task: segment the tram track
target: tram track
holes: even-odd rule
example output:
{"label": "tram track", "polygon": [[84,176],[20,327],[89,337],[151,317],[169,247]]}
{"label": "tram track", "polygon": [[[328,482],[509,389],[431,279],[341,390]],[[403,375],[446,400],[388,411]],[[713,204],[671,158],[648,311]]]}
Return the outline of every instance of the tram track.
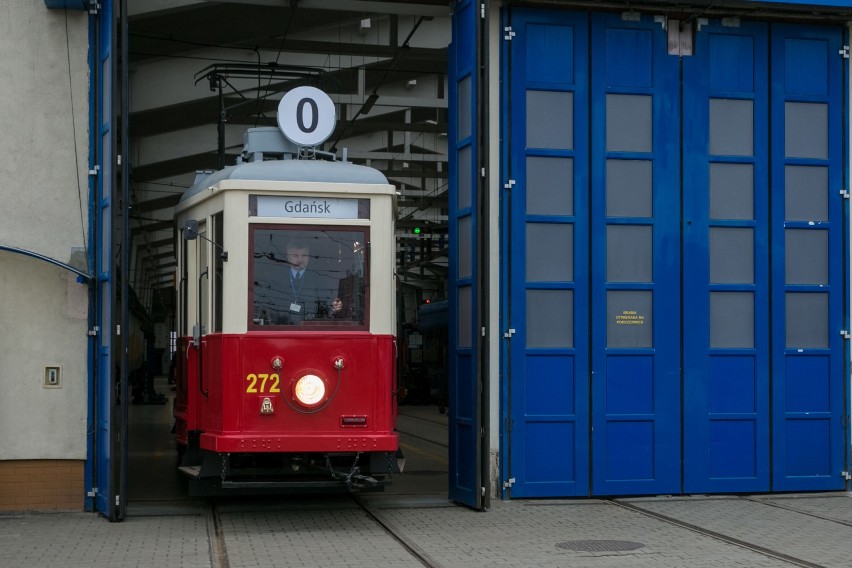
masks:
{"label": "tram track", "polygon": [[353,494],[351,496],[355,504],[371,519],[377,524],[395,541],[399,544],[414,558],[427,568],[443,568],[443,566],[435,560],[427,553],[403,533],[389,520],[377,510],[369,505],[361,498],[357,495]]}
{"label": "tram track", "polygon": [[800,514],[809,517],[817,519],[850,527],[852,527],[852,522],[842,520],[821,515],[808,511],[806,511],[793,507],[786,506],[779,502],[771,502],[758,498],[747,496],[740,496],[741,499],[760,504]]}
{"label": "tram track", "polygon": [[210,559],[212,568],[230,568],[230,563],[228,557],[221,516],[215,504],[211,503],[206,514],[206,519],[208,538],[210,545]]}
{"label": "tram track", "polygon": [[606,499],[607,502],[613,505],[656,520],[688,530],[728,544],[749,550],[758,554],[805,568],[829,568],[826,566],[789,555],[767,547],[762,546],[693,524],[668,515],[648,510],[635,505],[614,499]]}

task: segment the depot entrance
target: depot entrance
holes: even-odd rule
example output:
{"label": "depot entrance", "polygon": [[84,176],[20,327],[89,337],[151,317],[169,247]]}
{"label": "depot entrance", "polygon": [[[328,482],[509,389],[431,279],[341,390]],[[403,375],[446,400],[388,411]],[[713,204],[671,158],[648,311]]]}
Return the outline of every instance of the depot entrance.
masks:
{"label": "depot entrance", "polygon": [[504,200],[506,312],[507,433],[504,486],[511,497],[829,490],[843,490],[846,453],[844,365],[845,273],[843,170],[843,29],[838,26],[672,18],[634,13],[595,14],[514,9],[507,13],[503,138],[509,144]]}

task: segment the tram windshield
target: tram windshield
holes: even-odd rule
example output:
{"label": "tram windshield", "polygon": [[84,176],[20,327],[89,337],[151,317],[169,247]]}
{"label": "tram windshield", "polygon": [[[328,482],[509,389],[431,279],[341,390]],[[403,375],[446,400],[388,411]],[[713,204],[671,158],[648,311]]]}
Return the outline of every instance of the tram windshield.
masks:
{"label": "tram windshield", "polygon": [[252,226],[250,245],[252,253],[249,270],[251,302],[250,327],[257,329],[263,326],[329,326],[362,329],[367,325],[368,287],[367,229],[347,227],[343,228],[270,225]]}

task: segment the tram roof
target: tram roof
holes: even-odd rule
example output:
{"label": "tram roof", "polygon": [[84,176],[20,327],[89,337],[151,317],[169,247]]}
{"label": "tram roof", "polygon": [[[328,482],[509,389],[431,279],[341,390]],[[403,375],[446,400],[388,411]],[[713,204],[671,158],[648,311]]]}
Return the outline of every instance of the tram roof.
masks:
{"label": "tram roof", "polygon": [[200,179],[182,195],[180,202],[185,202],[215,184],[225,180],[284,181],[331,183],[368,184],[388,185],[388,181],[384,174],[373,168],[345,162],[318,160],[276,160],[247,162],[228,167]]}

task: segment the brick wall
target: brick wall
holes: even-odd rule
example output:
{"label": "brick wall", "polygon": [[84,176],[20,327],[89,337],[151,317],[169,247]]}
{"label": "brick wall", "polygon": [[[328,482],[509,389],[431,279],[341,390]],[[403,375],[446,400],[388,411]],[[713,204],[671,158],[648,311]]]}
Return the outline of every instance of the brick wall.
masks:
{"label": "brick wall", "polygon": [[0,461],[0,511],[45,510],[82,510],[84,506],[84,461],[70,460],[18,460],[14,461]]}

